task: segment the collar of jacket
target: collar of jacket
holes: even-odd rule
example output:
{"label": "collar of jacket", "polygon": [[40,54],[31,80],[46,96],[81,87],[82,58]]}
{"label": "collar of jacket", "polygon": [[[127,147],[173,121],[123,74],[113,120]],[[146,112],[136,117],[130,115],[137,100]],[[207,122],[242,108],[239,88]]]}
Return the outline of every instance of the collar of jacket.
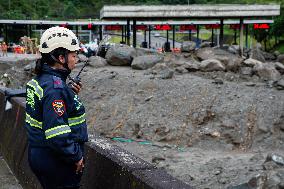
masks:
{"label": "collar of jacket", "polygon": [[46,64],[44,64],[42,69],[42,73],[53,75],[59,77],[60,77],[65,83],[68,76],[71,72],[71,71],[60,69],[55,69]]}

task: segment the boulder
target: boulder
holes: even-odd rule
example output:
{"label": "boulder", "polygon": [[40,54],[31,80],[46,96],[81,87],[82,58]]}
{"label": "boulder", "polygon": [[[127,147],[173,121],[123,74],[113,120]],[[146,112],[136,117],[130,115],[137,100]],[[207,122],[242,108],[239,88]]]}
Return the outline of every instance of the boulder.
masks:
{"label": "boulder", "polygon": [[163,61],[163,57],[159,55],[143,55],[145,56],[141,56],[135,57],[131,65],[132,69],[145,70],[152,67],[156,64]]}
{"label": "boulder", "polygon": [[157,76],[158,78],[165,79],[170,79],[172,78],[174,74],[174,70],[170,69],[165,63],[159,63],[157,64],[153,67],[150,69],[150,73]]}
{"label": "boulder", "polygon": [[257,60],[261,62],[265,62],[265,57],[263,55],[262,51],[260,49],[256,48],[255,50],[254,48],[251,52],[251,54],[250,58]]}
{"label": "boulder", "polygon": [[238,54],[240,49],[239,46],[240,45],[232,45],[230,46],[229,46],[228,50],[229,52],[234,54]]}
{"label": "boulder", "polygon": [[88,60],[88,59],[85,55],[81,54],[78,54],[79,62],[87,62]]}
{"label": "boulder", "polygon": [[238,71],[239,67],[240,67],[243,60],[242,58],[241,58],[237,55],[235,55],[225,50],[218,48],[201,48],[203,49],[198,49],[196,53],[197,58],[198,58],[201,60],[214,59],[218,60],[225,66],[226,70],[235,72]]}
{"label": "boulder", "polygon": [[194,51],[196,47],[196,43],[192,41],[185,41],[182,43],[181,50],[183,52],[189,52]]}
{"label": "boulder", "polygon": [[201,43],[200,48],[211,47],[211,42],[207,41],[205,41]]}
{"label": "boulder", "polygon": [[278,54],[277,61],[283,63],[284,63],[284,54],[280,54],[279,56]]}
{"label": "boulder", "polygon": [[103,58],[99,56],[91,56],[90,58],[89,56],[88,62],[90,66],[96,68],[103,67],[108,65],[106,59]]}
{"label": "boulder", "polygon": [[273,54],[268,52],[262,52],[262,54],[266,61],[276,60],[277,58],[278,57]]}
{"label": "boulder", "polygon": [[257,60],[250,58],[248,59],[247,59],[243,62],[243,66],[244,65],[248,67],[253,67],[258,64],[263,64],[263,63]]}
{"label": "boulder", "polygon": [[207,59],[209,60],[205,60],[201,62],[200,66],[200,70],[203,71],[207,72],[214,71],[225,71],[225,68],[219,60],[213,59]]}
{"label": "boulder", "polygon": [[126,45],[122,46],[115,45],[108,50],[106,54],[106,59],[109,64],[115,66],[130,66],[132,61],[135,56],[136,58],[136,51],[134,48],[127,46]]}
{"label": "boulder", "polygon": [[282,74],[284,74],[284,64],[280,63],[281,62],[276,62],[275,64],[275,68]]}
{"label": "boulder", "polygon": [[265,64],[256,64],[253,69],[258,76],[262,79],[264,80],[277,81],[281,78],[281,74],[277,71],[273,64],[263,63]]}

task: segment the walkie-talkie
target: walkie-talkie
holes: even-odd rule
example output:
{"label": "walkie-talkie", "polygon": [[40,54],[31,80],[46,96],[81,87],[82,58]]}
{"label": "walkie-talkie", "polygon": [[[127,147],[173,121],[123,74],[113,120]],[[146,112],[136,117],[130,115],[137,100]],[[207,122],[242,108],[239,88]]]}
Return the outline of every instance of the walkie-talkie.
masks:
{"label": "walkie-talkie", "polygon": [[81,80],[80,75],[84,68],[87,64],[87,62],[86,60],[83,66],[77,75],[77,77],[76,75],[73,79],[69,74],[68,76],[69,80],[70,80],[75,83],[78,84],[82,81]]}

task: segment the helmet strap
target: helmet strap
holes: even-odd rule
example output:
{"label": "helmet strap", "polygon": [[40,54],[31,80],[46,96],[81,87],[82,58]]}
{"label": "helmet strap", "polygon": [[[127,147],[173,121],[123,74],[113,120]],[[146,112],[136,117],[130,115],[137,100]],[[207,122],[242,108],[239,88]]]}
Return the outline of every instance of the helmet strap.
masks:
{"label": "helmet strap", "polygon": [[63,65],[64,68],[67,69],[68,72],[71,72],[70,68],[68,66],[68,51],[66,51],[64,55],[65,62],[64,63],[60,62],[57,58],[56,59],[52,53],[50,53],[51,58],[56,62],[62,65]]}

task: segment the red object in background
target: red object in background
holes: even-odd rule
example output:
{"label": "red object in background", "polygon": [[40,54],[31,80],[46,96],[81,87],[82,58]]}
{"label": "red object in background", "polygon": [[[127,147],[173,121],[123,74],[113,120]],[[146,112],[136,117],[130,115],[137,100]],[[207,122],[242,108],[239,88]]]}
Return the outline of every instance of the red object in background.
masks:
{"label": "red object in background", "polygon": [[180,25],[180,29],[181,31],[188,30],[196,30],[196,26],[194,25]]}
{"label": "red object in background", "polygon": [[205,28],[208,29],[219,29],[220,27],[220,25],[218,24],[209,24],[205,25]]}
{"label": "red object in background", "polygon": [[[240,24],[230,24],[230,29],[239,30],[240,28]],[[243,25],[243,29],[245,26],[246,25]]]}
{"label": "red object in background", "polygon": [[235,30],[240,29],[240,24],[230,24],[230,29],[234,29]]}
{"label": "red object in background", "polygon": [[90,29],[92,29],[92,25],[93,24],[89,23],[87,28]]}
{"label": "red object in background", "polygon": [[270,28],[269,24],[254,24],[253,27],[253,29],[269,29]]}
{"label": "red object in background", "polygon": [[156,25],[154,26],[155,30],[171,30],[171,26],[169,25]]}
{"label": "red object in background", "polygon": [[61,27],[67,28],[67,24],[60,24],[60,28]]}
{"label": "red object in background", "polygon": [[145,25],[136,25],[136,30],[148,30],[148,27]]}
{"label": "red object in background", "polygon": [[120,25],[107,25],[106,27],[105,25],[105,30],[122,30],[122,26]]}

